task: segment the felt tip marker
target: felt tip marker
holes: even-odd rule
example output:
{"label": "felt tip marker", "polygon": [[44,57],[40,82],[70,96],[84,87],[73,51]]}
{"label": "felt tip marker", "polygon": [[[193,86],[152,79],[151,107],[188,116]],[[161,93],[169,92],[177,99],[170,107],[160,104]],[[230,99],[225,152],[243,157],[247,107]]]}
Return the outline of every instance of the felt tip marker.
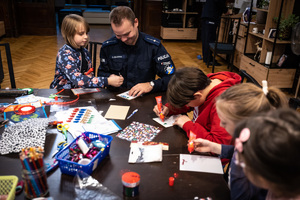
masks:
{"label": "felt tip marker", "polygon": [[136,109],[126,118],[128,119],[132,117],[137,111],[138,113],[138,109]]}

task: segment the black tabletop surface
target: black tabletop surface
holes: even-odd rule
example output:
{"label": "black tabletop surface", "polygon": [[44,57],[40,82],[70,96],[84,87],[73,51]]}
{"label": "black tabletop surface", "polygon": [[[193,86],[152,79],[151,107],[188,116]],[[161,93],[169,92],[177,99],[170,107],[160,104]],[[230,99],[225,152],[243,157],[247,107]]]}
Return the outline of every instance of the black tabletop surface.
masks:
{"label": "black tabletop surface", "polygon": [[[222,175],[218,174],[196,172],[182,171],[179,170],[179,154],[188,154],[187,147],[187,138],[185,132],[181,129],[177,127],[173,127],[165,128],[152,119],[157,116],[153,113],[153,108],[156,103],[155,96],[163,95],[163,104],[166,101],[164,93],[147,94],[129,101],[116,96],[122,91],[110,91],[102,89],[101,92],[82,95],[77,103],[70,105],[74,107],[85,106],[91,103],[95,105],[98,111],[103,111],[103,117],[111,105],[119,105],[130,106],[128,116],[134,109],[140,110],[129,119],[121,120],[115,120],[118,125],[123,129],[127,127],[132,121],[135,121],[163,128],[153,141],[169,143],[169,151],[163,151],[163,158],[162,162],[154,163],[128,164],[128,160],[130,148],[130,142],[116,137],[116,133],[112,134],[113,138],[109,154],[99,165],[93,172],[91,176],[120,197],[126,199],[138,199],[142,200],[151,199],[189,199],[210,197],[213,199],[230,199],[230,191]],[[76,195],[74,188],[74,177],[61,173],[60,169],[49,174],[47,179],[49,188],[49,195],[56,200],[65,199],[75,199]],[[123,197],[123,188],[121,180],[121,174],[125,171],[133,171],[138,173],[141,177],[138,196],[133,198]],[[21,181],[21,165],[18,154],[0,155],[0,175],[16,175]],[[48,129],[45,145],[45,152],[44,159],[47,161],[56,149],[56,145],[63,140],[63,135],[58,133],[56,129]],[[56,90],[42,89],[34,90],[34,95],[47,97],[51,94],[57,92]],[[178,174],[173,187],[169,186],[168,180],[174,173]],[[70,90],[65,90],[60,94],[70,96],[70,100],[77,98]],[[14,98],[5,97],[0,99],[0,102],[6,102],[10,103],[14,102]],[[15,197],[17,199],[25,199],[24,192]],[[68,133],[68,142],[74,140],[72,136]],[[0,133],[5,130],[1,127]],[[50,111],[49,106],[45,110]],[[115,101],[110,101],[110,99],[115,99]]]}

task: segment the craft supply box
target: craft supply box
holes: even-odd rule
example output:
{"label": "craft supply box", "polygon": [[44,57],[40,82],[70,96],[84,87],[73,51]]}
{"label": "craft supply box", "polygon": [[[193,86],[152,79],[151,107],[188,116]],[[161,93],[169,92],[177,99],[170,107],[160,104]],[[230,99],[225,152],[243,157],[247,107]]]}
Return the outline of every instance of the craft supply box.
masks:
{"label": "craft supply box", "polygon": [[88,174],[90,175],[93,171],[100,163],[109,153],[110,148],[113,137],[109,135],[106,135],[98,134],[90,132],[86,132],[85,135],[91,139],[93,141],[99,139],[99,135],[100,136],[104,139],[106,138],[107,140],[107,144],[104,150],[105,151],[99,151],[93,158],[90,163],[86,165],[82,165],[78,163],[74,162],[68,160],[69,156],[69,148],[73,148],[77,145],[76,142],[81,136],[79,136],[75,139],[69,145],[59,152],[56,156],[56,160],[58,161],[60,170],[64,174],[75,176],[78,170],[83,171]]}
{"label": "craft supply box", "polygon": [[16,188],[18,181],[18,177],[11,175],[13,176],[0,176],[0,195],[7,195],[7,200],[14,200],[15,198],[15,194]]}

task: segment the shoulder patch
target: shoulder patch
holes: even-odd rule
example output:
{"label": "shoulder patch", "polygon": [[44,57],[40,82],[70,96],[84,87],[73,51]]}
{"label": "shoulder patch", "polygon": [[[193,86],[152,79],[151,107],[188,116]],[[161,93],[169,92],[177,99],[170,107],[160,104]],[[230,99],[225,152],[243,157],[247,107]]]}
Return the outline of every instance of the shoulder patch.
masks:
{"label": "shoulder patch", "polygon": [[159,46],[161,42],[160,40],[151,36],[147,35],[144,37],[144,40],[149,43],[153,44],[157,46]]}
{"label": "shoulder patch", "polygon": [[106,41],[102,43],[102,47],[109,46],[115,44],[119,43],[118,42],[117,38],[113,37],[115,38],[112,38],[108,40],[106,40]]}

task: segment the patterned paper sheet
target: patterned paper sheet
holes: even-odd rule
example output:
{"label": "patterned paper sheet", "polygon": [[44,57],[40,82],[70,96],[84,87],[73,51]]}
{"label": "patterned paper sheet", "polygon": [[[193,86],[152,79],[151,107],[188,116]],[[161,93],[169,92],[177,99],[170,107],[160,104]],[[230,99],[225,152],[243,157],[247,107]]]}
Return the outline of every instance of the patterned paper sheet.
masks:
{"label": "patterned paper sheet", "polygon": [[118,134],[117,133],[117,137],[130,141],[137,141],[139,142],[152,141],[154,138],[161,130],[159,127],[157,127],[150,125],[134,121],[129,125],[122,131]]}

